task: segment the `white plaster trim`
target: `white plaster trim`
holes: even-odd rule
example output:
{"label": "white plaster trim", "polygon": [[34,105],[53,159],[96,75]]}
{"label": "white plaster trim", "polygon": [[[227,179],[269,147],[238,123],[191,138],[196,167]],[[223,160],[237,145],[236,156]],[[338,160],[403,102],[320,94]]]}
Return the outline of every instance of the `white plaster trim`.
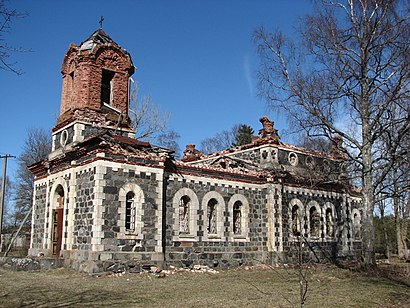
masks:
{"label": "white plaster trim", "polygon": [[189,175],[179,174],[171,174],[169,178],[170,180],[182,182],[183,178],[184,179],[188,182],[193,181],[191,182],[197,183],[201,182],[205,184],[208,183],[212,185],[224,187],[230,187],[242,189],[257,190],[261,190],[265,188],[266,188],[266,184],[257,184],[234,181],[218,179],[205,177]]}

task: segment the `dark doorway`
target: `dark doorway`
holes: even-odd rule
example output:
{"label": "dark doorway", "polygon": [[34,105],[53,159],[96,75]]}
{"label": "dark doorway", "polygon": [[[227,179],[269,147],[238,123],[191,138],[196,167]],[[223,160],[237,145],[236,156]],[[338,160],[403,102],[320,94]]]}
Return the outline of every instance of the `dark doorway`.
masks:
{"label": "dark doorway", "polygon": [[52,219],[53,217],[52,226],[52,255],[58,258],[60,255],[62,243],[63,216],[64,198],[64,190],[60,184],[55,191],[54,199],[56,204],[56,208],[52,212]]}

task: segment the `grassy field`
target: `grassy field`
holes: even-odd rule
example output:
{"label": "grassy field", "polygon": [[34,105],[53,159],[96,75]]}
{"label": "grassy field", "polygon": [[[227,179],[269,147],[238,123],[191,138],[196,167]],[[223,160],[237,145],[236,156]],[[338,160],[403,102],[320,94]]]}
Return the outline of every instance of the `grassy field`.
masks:
{"label": "grassy field", "polygon": [[[242,269],[223,271],[215,274],[207,273],[180,272],[160,278],[151,273],[135,274],[116,274],[101,276],[93,276],[64,269],[33,272],[16,272],[0,269],[0,307],[301,307],[298,302],[299,288],[297,271],[292,269],[283,269],[257,268],[248,270]],[[385,279],[333,267],[316,267],[310,269],[306,307],[410,307],[410,288],[405,285]]]}

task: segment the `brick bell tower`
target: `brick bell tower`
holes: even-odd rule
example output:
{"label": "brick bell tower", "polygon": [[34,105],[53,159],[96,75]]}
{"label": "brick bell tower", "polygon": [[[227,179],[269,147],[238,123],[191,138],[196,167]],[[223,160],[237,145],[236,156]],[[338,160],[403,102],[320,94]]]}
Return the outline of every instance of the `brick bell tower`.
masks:
{"label": "brick bell tower", "polygon": [[129,53],[116,43],[100,28],[78,46],[71,44],[64,58],[61,70],[63,80],[60,113],[56,125],[53,129],[53,140],[52,155],[58,155],[66,149],[103,130],[109,130],[123,136],[134,137],[135,133],[131,126],[128,110],[129,90],[129,79],[135,69]]}

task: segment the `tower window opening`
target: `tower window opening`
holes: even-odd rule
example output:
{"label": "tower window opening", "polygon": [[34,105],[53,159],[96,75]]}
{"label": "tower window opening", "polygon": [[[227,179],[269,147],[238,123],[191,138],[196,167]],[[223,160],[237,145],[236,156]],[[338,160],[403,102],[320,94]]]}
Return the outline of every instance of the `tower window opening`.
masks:
{"label": "tower window opening", "polygon": [[112,104],[113,102],[113,87],[114,77],[115,73],[111,71],[103,69],[102,73],[101,90],[101,102],[103,103]]}
{"label": "tower window opening", "polygon": [[70,94],[69,100],[70,98],[70,103],[72,103],[73,102],[75,97],[74,92],[74,71],[69,74],[68,82],[69,80],[69,89],[70,92],[69,96]]}

